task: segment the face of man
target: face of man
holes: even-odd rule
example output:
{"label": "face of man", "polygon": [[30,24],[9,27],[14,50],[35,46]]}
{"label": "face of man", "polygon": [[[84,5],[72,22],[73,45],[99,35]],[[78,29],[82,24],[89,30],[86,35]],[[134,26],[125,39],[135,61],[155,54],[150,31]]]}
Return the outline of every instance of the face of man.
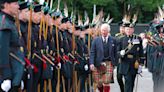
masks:
{"label": "face of man", "polygon": [[124,33],[125,27],[121,26],[120,27],[120,33]]}
{"label": "face of man", "polygon": [[55,25],[60,26],[61,24],[61,18],[58,18],[54,20]]}
{"label": "face of man", "polygon": [[19,10],[19,6],[18,2],[14,2],[10,3],[4,3],[4,7],[8,12],[10,15],[14,16],[18,16]]}
{"label": "face of man", "polygon": [[134,28],[126,27],[125,28],[125,34],[128,36],[132,35],[134,32]]}
{"label": "face of man", "polygon": [[66,23],[62,23],[62,25],[61,23],[59,27],[63,32],[66,28],[67,30],[67,27]]}
{"label": "face of man", "polygon": [[101,28],[101,34],[103,37],[107,37],[109,33],[109,29],[110,30],[107,26],[103,26],[105,27]]}
{"label": "face of man", "polygon": [[67,20],[66,25],[68,30],[72,30],[72,25],[69,20],[68,22]]}
{"label": "face of man", "polygon": [[37,24],[40,23],[42,13],[40,12],[33,12],[32,14],[32,18],[33,22]]}
{"label": "face of man", "polygon": [[20,11],[19,15],[19,19],[23,21],[28,21],[29,19],[29,10],[28,9],[24,9]]}

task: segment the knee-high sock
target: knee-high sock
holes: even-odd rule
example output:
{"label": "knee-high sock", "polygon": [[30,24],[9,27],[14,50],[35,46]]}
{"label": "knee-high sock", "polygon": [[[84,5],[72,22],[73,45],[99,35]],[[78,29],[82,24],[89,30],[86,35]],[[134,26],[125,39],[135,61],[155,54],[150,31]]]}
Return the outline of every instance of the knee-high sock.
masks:
{"label": "knee-high sock", "polygon": [[107,85],[103,86],[103,90],[105,91],[102,92],[110,92],[110,86],[108,85],[109,86],[105,86]]}

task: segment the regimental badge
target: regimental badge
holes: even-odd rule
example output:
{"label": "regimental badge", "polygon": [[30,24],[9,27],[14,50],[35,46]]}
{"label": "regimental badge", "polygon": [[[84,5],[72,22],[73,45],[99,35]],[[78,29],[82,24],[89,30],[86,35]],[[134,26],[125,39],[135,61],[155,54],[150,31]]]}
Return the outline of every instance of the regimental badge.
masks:
{"label": "regimental badge", "polygon": [[133,41],[133,44],[140,44],[140,43],[139,39],[133,39],[132,43]]}
{"label": "regimental badge", "polygon": [[137,51],[141,50],[139,49],[141,48],[137,47]]}
{"label": "regimental badge", "polygon": [[128,43],[131,43],[131,40],[129,38]]}

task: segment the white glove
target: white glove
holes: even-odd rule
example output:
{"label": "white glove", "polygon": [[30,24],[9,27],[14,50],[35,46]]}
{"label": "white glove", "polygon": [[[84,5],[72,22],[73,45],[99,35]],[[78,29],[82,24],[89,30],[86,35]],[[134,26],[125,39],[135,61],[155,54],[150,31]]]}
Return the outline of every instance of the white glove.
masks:
{"label": "white glove", "polygon": [[125,54],[125,50],[121,50],[120,53],[121,56],[124,56]]}
{"label": "white glove", "polygon": [[21,81],[21,88],[23,91],[24,87],[24,83],[25,82]]}
{"label": "white glove", "polygon": [[139,64],[138,71],[136,72],[141,73],[142,73],[142,66],[140,65]]}
{"label": "white glove", "polygon": [[1,89],[6,92],[8,92],[11,88],[11,80],[7,79],[6,81],[5,79],[1,85]]}
{"label": "white glove", "polygon": [[101,64],[101,65],[106,66],[106,63],[104,62],[102,63]]}
{"label": "white glove", "polygon": [[84,66],[85,71],[88,71],[89,68],[87,64]]}

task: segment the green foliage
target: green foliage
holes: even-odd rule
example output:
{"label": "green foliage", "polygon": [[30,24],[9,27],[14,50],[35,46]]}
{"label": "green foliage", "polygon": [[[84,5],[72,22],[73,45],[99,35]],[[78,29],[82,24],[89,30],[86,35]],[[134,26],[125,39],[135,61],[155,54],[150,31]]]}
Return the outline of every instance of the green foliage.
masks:
{"label": "green foliage", "polygon": [[[133,10],[131,10],[133,14],[137,12],[137,10],[139,15],[138,18],[138,22],[143,23],[147,23],[153,19],[154,15],[154,13],[156,13],[158,8],[156,7],[164,5],[164,0],[61,0],[60,10],[63,10],[63,2],[66,2],[68,6],[69,11],[69,15],[74,9],[74,12],[81,14],[79,15],[84,15],[84,11],[86,10],[87,11],[90,18],[91,19],[92,19],[93,13],[93,5],[96,4],[97,8],[97,14],[103,7],[104,13],[105,11],[105,16],[110,13],[111,17],[113,17],[115,22],[121,21],[125,10],[130,3],[132,9]],[[56,9],[57,5],[57,0],[55,0],[54,2],[54,6]]]}

